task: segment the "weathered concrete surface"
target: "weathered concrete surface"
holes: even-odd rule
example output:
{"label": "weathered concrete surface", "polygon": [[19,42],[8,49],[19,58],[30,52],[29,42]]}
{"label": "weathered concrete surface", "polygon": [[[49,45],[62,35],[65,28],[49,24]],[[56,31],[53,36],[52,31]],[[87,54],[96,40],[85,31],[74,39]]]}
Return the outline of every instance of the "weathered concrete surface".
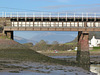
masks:
{"label": "weathered concrete surface", "polygon": [[13,31],[5,31],[6,36],[9,38],[13,40]]}
{"label": "weathered concrete surface", "polygon": [[90,64],[90,59],[89,46],[88,40],[89,36],[89,32],[78,32],[78,45],[77,58],[76,59],[79,63],[79,64],[83,65],[81,64]]}

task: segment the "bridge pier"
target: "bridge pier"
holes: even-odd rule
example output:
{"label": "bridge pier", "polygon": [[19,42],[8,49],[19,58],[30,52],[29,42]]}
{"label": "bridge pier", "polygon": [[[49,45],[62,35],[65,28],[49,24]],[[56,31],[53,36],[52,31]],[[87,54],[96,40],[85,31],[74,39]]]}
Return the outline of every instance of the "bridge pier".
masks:
{"label": "bridge pier", "polygon": [[5,35],[9,38],[13,40],[13,31],[5,31]]}
{"label": "bridge pier", "polygon": [[89,39],[88,41],[89,36],[89,32],[85,32],[79,31],[78,34],[78,45],[77,56],[76,60],[78,61],[79,65],[83,66],[81,65],[84,64],[89,65],[90,63],[90,59],[89,46],[89,41],[88,43]]}

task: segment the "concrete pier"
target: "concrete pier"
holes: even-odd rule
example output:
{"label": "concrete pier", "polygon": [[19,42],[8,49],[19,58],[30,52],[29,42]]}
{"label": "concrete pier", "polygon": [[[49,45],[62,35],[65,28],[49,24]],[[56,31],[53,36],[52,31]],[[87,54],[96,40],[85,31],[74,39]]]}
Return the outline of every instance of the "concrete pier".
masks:
{"label": "concrete pier", "polygon": [[76,60],[77,60],[79,64],[90,64],[90,59],[89,46],[88,37],[89,39],[89,32],[85,32],[79,31],[78,34],[78,47],[77,56]]}

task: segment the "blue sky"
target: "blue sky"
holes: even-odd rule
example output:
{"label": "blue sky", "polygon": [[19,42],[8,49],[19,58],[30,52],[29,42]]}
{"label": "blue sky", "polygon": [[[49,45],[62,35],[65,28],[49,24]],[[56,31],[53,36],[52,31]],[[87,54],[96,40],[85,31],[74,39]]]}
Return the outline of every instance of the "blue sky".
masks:
{"label": "blue sky", "polygon": [[63,31],[18,31],[14,32],[16,42],[18,40],[19,43],[19,40],[22,41],[22,37],[23,38],[30,42],[32,41],[39,42],[40,40],[44,40],[49,42],[47,43],[52,43],[54,41],[58,41],[60,43],[64,43],[69,42],[76,38],[77,36],[77,32]]}
{"label": "blue sky", "polygon": [[[48,12],[60,12],[64,11],[71,12],[100,12],[100,0],[0,0],[0,11],[3,12],[45,12],[43,11]],[[70,38],[74,37],[73,38],[73,39],[77,36],[77,32],[55,32],[57,31],[53,32],[41,32],[37,31],[38,32],[34,31],[33,32],[31,31],[16,31],[14,32],[14,36],[16,36],[21,37],[27,39],[37,38],[40,40],[44,38],[41,35],[47,34],[49,33],[49,35],[46,35],[48,39],[47,40],[55,39],[56,41],[55,37],[53,38],[54,33],[56,35],[58,36],[56,37],[61,37],[59,38],[63,39],[63,37],[66,37],[67,40],[65,41],[66,40],[62,40],[66,42],[67,41],[71,40]],[[38,36],[40,36],[42,37],[38,38]],[[69,37],[67,38],[67,36],[71,36]],[[49,37],[53,36],[52,37],[52,38]]]}
{"label": "blue sky", "polygon": [[[20,37],[27,39],[31,39],[33,37],[37,36],[38,37],[44,35],[45,36],[47,36],[50,35],[48,36],[52,35],[60,35],[60,37],[64,35],[67,35],[65,36],[69,35],[73,37],[77,37],[77,32],[71,31],[72,32],[68,31],[15,31],[14,33],[15,37],[17,35]],[[19,36],[19,34],[20,34],[20,35]],[[52,36],[52,37],[53,37],[54,36]]]}
{"label": "blue sky", "polygon": [[[99,7],[100,9],[100,0],[7,0],[9,1],[5,0],[0,0],[0,11],[24,11],[29,12],[33,11],[31,12],[36,11],[57,11],[55,12],[62,11],[74,11],[83,12],[81,11],[90,12],[99,12],[100,11]],[[11,8],[13,9],[8,9]],[[17,9],[14,9],[15,8]]]}

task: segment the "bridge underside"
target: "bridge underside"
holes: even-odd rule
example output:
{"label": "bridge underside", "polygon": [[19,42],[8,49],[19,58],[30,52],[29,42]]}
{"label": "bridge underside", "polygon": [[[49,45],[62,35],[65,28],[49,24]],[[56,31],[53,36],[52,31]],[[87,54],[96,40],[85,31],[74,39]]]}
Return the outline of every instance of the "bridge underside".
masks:
{"label": "bridge underside", "polygon": [[73,17],[75,18],[69,17],[64,17],[60,18],[56,17],[49,18],[51,17],[19,17],[7,18],[7,17],[3,19],[5,19],[4,23],[2,23],[4,26],[4,31],[6,35],[7,36],[12,39],[13,39],[13,31],[78,31],[78,47],[77,56],[77,60],[81,65],[81,63],[85,64],[89,64],[89,46],[88,41],[89,31],[100,31],[100,18],[94,18],[96,17],[92,18],[86,17],[79,18],[81,17]]}

